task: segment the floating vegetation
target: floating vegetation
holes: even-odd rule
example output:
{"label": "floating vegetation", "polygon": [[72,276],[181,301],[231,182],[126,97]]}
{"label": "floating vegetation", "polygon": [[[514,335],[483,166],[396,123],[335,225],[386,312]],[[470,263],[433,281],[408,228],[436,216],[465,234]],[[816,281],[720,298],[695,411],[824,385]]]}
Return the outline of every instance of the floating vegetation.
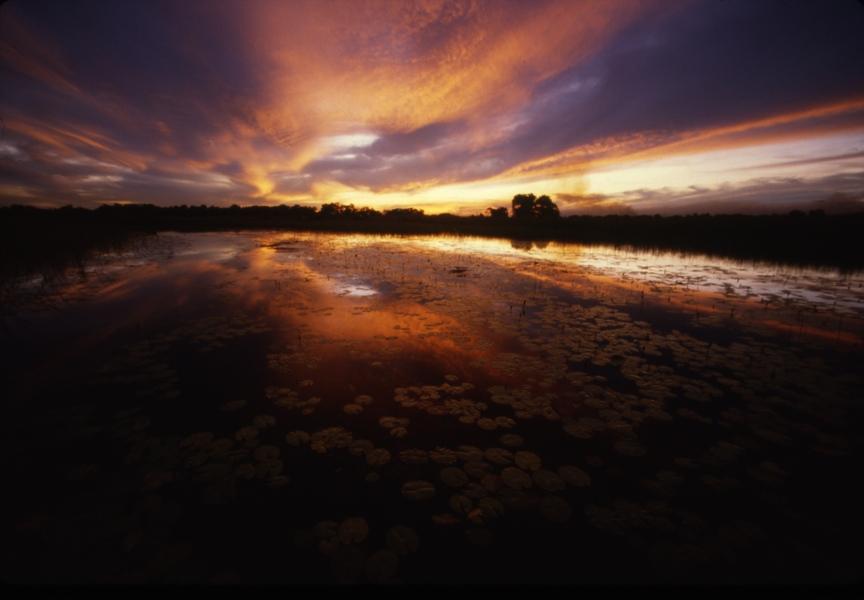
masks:
{"label": "floating vegetation", "polygon": [[[212,238],[243,249],[227,261],[175,258],[178,272],[201,267],[213,290],[171,279],[170,269],[146,276],[188,294],[190,316],[178,307],[179,328],[154,316],[153,331],[119,348],[104,340],[79,353],[83,374],[48,377],[26,398],[17,398],[24,420],[12,415],[10,474],[17,482],[15,535],[24,540],[22,553],[45,542],[44,573],[74,569],[95,580],[96,564],[124,579],[168,581],[171,567],[193,579],[215,565],[233,564],[241,581],[255,576],[332,582],[457,581],[505,571],[529,581],[571,581],[586,572],[613,580],[648,571],[656,578],[708,573],[718,581],[782,580],[793,572],[816,581],[839,580],[854,572],[855,509],[860,502],[854,482],[860,424],[860,347],[845,337],[864,333],[864,287],[859,275],[825,281],[756,269],[747,281],[751,293],[736,284],[737,270],[712,271],[707,263],[670,262],[666,270],[655,260],[584,247],[577,254],[560,245],[528,250],[497,241],[292,235],[288,253],[281,233],[213,234]],[[164,566],[161,557],[188,537],[193,551],[177,567]],[[79,308],[94,323],[114,298],[107,294]],[[560,573],[560,549],[565,547],[584,570]],[[375,294],[343,293],[349,285]],[[283,532],[296,543],[280,548]]]}
{"label": "floating vegetation", "polygon": [[542,461],[538,455],[532,452],[526,451],[517,451],[514,456],[514,461],[519,468],[529,471],[536,471],[540,469],[542,465]]}
{"label": "floating vegetation", "polygon": [[406,427],[410,422],[410,420],[406,418],[392,417],[383,417],[379,419],[379,424],[384,428],[389,430],[389,435],[395,438],[403,438],[409,433]]}
{"label": "floating vegetation", "polygon": [[291,446],[297,447],[309,444],[311,440],[311,435],[304,431],[293,431],[286,434],[285,442]]}
{"label": "floating vegetation", "polygon": [[565,465],[558,468],[558,474],[561,479],[569,485],[578,488],[589,487],[591,484],[591,478],[586,472],[579,468],[574,466]]}
{"label": "floating vegetation", "polygon": [[366,452],[366,461],[371,466],[381,466],[390,462],[391,458],[390,452],[384,448],[375,448]]}
{"label": "floating vegetation", "polygon": [[435,494],[435,488],[433,484],[427,481],[410,481],[403,484],[401,488],[402,496],[409,499],[418,501],[431,499]]}
{"label": "floating vegetation", "polygon": [[472,510],[474,506],[473,500],[467,496],[457,494],[450,497],[449,505],[454,512],[460,515],[468,515]]}
{"label": "floating vegetation", "polygon": [[463,470],[456,467],[447,467],[442,469],[439,475],[442,482],[446,485],[453,488],[461,488],[468,484],[469,478]]}
{"label": "floating vegetation", "polygon": [[275,418],[269,415],[257,415],[253,420],[253,425],[260,430],[261,429],[266,429],[274,426],[276,422]]}
{"label": "floating vegetation", "polygon": [[419,449],[406,449],[399,452],[399,457],[401,461],[407,464],[414,464],[416,465],[429,463],[429,456],[427,451]]}
{"label": "floating vegetation", "polygon": [[369,526],[365,519],[357,517],[347,518],[340,523],[338,527],[338,538],[342,544],[352,544],[361,542],[365,540],[369,533]]}
{"label": "floating vegetation", "polygon": [[299,393],[289,388],[282,388],[268,387],[265,393],[267,398],[271,400],[276,407],[287,409],[292,409],[299,410],[300,414],[307,415],[312,414],[316,406],[321,402],[321,398],[314,396],[309,397],[305,399],[300,398]]}
{"label": "floating vegetation", "polygon": [[487,448],[484,453],[484,457],[490,462],[497,465],[508,465],[512,463],[514,459],[511,451],[501,448]]}
{"label": "floating vegetation", "polygon": [[353,440],[352,433],[340,426],[336,426],[323,429],[311,434],[309,441],[309,447],[314,451],[320,454],[324,454],[333,449],[338,448],[347,448]]}
{"label": "floating vegetation", "polygon": [[501,473],[501,480],[508,486],[518,490],[531,488],[533,484],[531,476],[521,469],[514,467],[505,467]]}
{"label": "floating vegetation", "polygon": [[563,479],[553,471],[540,469],[533,472],[531,476],[536,486],[541,489],[548,492],[558,492],[563,490],[567,487]]}
{"label": "floating vegetation", "polygon": [[432,462],[443,465],[449,465],[459,462],[459,456],[454,450],[438,447],[429,452],[429,457]]}
{"label": "floating vegetation", "polygon": [[510,448],[516,448],[520,447],[524,445],[524,438],[517,434],[503,434],[499,439],[500,445]]}
{"label": "floating vegetation", "polygon": [[249,426],[245,426],[238,430],[235,434],[235,440],[247,442],[256,440],[258,436],[259,432],[258,427]]}

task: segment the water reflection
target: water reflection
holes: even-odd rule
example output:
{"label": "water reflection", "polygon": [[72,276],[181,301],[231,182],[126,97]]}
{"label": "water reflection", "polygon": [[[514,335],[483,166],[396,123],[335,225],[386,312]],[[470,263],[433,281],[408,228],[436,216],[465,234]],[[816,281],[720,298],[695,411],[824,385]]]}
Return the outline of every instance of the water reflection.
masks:
{"label": "water reflection", "polygon": [[19,484],[12,496],[18,554],[11,561],[16,579],[67,581],[544,581],[846,581],[854,577],[861,495],[849,474],[859,466],[862,276],[593,247],[483,239],[268,233],[160,234],[164,252],[144,257],[115,256],[89,268],[87,279],[67,282],[62,308],[20,312],[4,340],[4,359],[14,373],[7,390],[14,424],[5,472]]}

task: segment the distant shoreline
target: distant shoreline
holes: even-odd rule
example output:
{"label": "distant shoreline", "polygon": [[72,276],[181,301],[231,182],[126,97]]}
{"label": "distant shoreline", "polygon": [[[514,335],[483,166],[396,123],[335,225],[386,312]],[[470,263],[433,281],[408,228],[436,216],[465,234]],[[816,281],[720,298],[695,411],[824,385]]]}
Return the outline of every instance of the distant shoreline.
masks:
{"label": "distant shoreline", "polygon": [[854,270],[864,268],[864,213],[829,215],[819,212],[766,215],[608,216],[575,216],[539,221],[481,216],[427,215],[409,210],[394,214],[372,212],[347,215],[322,215],[311,207],[157,207],[149,205],[112,205],[94,209],[73,208],[47,209],[20,206],[0,207],[0,246],[4,268],[31,255],[44,256],[118,238],[129,233],[265,230],[402,235],[457,235],[609,245],[653,250],[704,254],[735,259]]}

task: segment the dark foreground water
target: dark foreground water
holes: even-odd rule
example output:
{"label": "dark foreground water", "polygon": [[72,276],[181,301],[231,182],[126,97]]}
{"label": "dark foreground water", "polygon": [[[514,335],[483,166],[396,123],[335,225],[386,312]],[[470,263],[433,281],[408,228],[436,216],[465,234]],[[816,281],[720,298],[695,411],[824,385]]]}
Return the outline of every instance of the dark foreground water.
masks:
{"label": "dark foreground water", "polygon": [[852,582],[862,578],[861,445],[864,276],[579,246],[478,239],[243,233],[239,234],[162,234],[120,254],[101,255],[58,278],[33,277],[5,285],[2,335],[4,415],[2,577],[17,582],[483,582],[487,583],[734,582]]}

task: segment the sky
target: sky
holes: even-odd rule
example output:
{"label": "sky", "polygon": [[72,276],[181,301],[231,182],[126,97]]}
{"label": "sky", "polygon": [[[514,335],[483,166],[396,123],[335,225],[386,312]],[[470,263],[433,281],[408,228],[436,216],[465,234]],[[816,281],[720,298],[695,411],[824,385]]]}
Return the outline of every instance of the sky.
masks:
{"label": "sky", "polygon": [[864,3],[854,0],[616,0],[368,1],[290,0],[76,1],[9,0],[0,7],[0,204],[97,206],[103,203],[250,205],[349,203],[381,209],[411,206],[433,213],[476,214],[491,206],[505,206],[518,193],[549,194],[565,214],[728,212],[766,212],[818,208],[837,213],[864,208]]}

